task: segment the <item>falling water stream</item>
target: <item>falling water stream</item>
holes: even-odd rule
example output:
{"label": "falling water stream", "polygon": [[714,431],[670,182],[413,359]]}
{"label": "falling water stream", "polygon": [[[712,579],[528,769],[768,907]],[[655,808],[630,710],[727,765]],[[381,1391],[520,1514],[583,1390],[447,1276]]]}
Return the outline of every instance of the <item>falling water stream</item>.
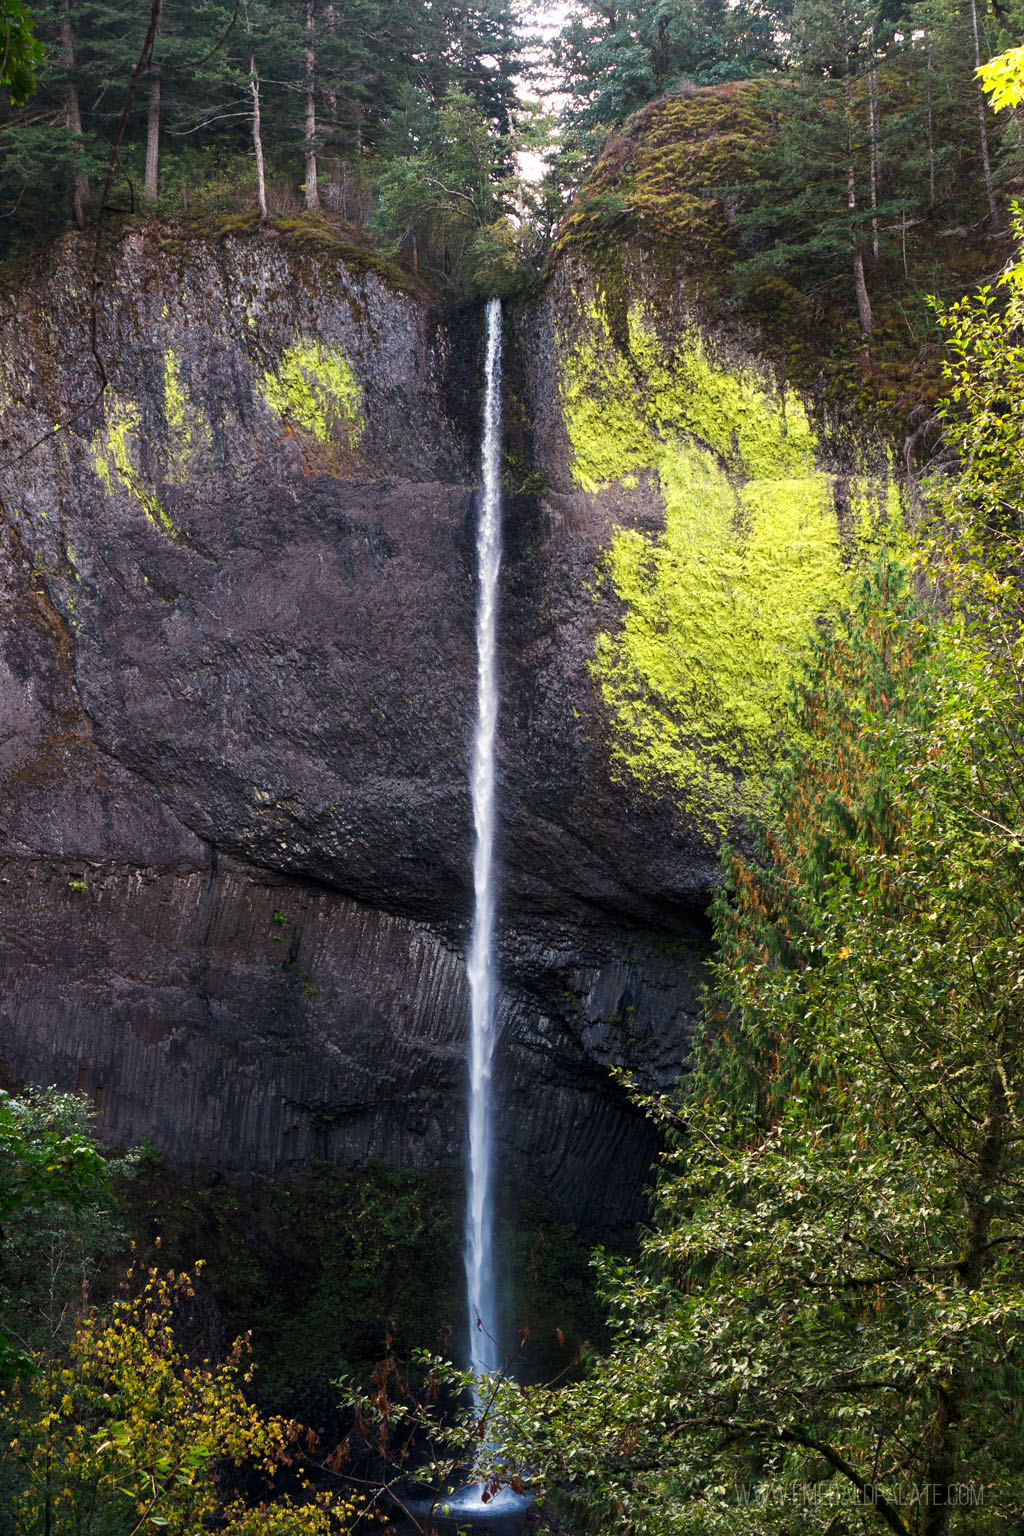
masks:
{"label": "falling water stream", "polygon": [[500,436],[501,419],[501,304],[496,298],[487,303],[485,381],[482,432],[482,482],[477,531],[478,592],[476,626],[477,654],[477,711],[471,774],[472,801],[475,835],[473,868],[474,906],[472,934],[467,966],[471,1008],[469,1110],[469,1153],[465,1254],[471,1367],[480,1376],[498,1369],[501,1362],[496,1336],[497,1325],[493,1249],[492,1147],[493,1139],[493,1072],[495,1041],[495,874],[494,867],[495,767],[498,690],[496,650],[498,577],[501,557]]}
{"label": "falling water stream", "polygon": [[[494,1062],[496,1037],[495,888],[494,849],[498,689],[497,664],[497,606],[501,545],[500,441],[501,420],[501,304],[494,298],[486,307],[486,343],[482,440],[482,480],[477,529],[477,709],[471,772],[471,790],[475,834],[473,863],[474,913],[467,968],[470,997],[469,1100],[469,1147],[465,1239],[465,1265],[469,1326],[469,1362],[478,1379],[500,1369],[503,1362],[497,1336],[498,1316],[493,1247],[493,1178]],[[505,1487],[493,1494],[480,1483],[469,1481],[448,1492],[439,1506],[410,1498],[404,1508],[421,1516],[430,1509],[430,1528],[443,1536],[467,1532],[475,1536],[521,1536],[530,1499]]]}
{"label": "falling water stream", "polygon": [[[467,968],[470,995],[469,1110],[469,1156],[465,1244],[470,1366],[479,1378],[501,1369],[493,1246],[493,1175],[494,1061],[496,1037],[495,890],[494,848],[496,739],[498,708],[497,646],[497,604],[501,546],[500,442],[501,419],[501,304],[493,298],[486,307],[485,384],[482,429],[482,479],[477,532],[478,592],[476,626],[477,652],[477,710],[471,773],[472,802],[475,834],[473,867],[474,914]],[[436,1521],[437,1529],[478,1532],[493,1536],[520,1536],[530,1500],[505,1488],[492,1497],[480,1483],[469,1482],[456,1490],[444,1503],[445,1518]]]}

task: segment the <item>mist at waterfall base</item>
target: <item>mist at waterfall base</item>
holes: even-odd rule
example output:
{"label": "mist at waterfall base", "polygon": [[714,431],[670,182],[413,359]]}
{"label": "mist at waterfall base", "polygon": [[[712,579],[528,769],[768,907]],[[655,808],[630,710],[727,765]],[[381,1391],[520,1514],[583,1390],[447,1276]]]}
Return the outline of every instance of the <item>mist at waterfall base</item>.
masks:
{"label": "mist at waterfall base", "polygon": [[[504,1358],[497,1334],[499,1313],[494,1260],[493,1145],[497,985],[495,951],[496,884],[494,852],[498,702],[497,647],[498,581],[502,548],[501,511],[501,304],[496,298],[487,303],[481,460],[482,466],[477,532],[477,708],[471,767],[471,789],[474,826],[474,910],[467,969],[470,998],[469,1076],[469,1134],[464,1258],[469,1332],[468,1362],[477,1378],[502,1369]],[[469,1482],[442,1497],[432,1515],[430,1528],[441,1535],[520,1536],[531,1500],[506,1488],[487,1497],[485,1484]],[[432,1500],[410,1499],[404,1507],[418,1519],[430,1513]]]}

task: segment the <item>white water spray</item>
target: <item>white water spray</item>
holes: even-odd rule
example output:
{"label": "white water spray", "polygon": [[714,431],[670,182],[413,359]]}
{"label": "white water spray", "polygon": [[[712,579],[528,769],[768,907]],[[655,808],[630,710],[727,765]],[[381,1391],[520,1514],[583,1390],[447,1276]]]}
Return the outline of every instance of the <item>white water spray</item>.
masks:
{"label": "white water spray", "polygon": [[470,1365],[479,1376],[497,1370],[502,1362],[495,1336],[497,1324],[493,1254],[492,1144],[496,982],[494,948],[495,907],[494,842],[495,804],[495,761],[498,696],[496,647],[498,578],[501,555],[500,444],[501,405],[501,304],[494,298],[487,303],[485,381],[482,434],[482,485],[477,534],[478,581],[477,620],[477,715],[473,751],[471,787],[475,833],[473,927],[467,967],[471,1008],[469,1127],[469,1163],[465,1257],[470,1336]]}

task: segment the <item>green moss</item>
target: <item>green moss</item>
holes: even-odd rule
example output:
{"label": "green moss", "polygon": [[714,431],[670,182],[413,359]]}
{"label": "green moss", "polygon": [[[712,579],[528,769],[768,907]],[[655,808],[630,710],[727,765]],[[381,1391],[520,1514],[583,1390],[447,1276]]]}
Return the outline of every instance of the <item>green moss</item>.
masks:
{"label": "green moss", "polygon": [[152,523],[174,538],[177,531],[169,514],[154,494],[147,489],[133,461],[133,445],[137,445],[140,434],[141,414],[137,404],[108,394],[106,400],[106,425],[94,435],[91,445],[93,469],[109,496],[115,495],[115,479],[140,506]]}
{"label": "green moss", "polygon": [[[74,588],[70,587],[64,592],[64,607],[68,623],[72,631],[77,632],[80,627],[77,610],[77,603]],[[77,566],[75,551],[69,543],[65,542],[65,563],[72,582],[77,584],[81,579]]]}
{"label": "green moss", "polygon": [[227,212],[221,209],[213,209],[182,216],[172,216],[155,225],[151,215],[146,215],[145,224],[154,227],[160,251],[177,253],[186,242],[197,238],[218,241],[234,238],[254,237],[259,235],[262,227],[258,212],[250,210]]}
{"label": "green moss", "polygon": [[264,372],[261,388],[266,402],[288,428],[319,444],[333,465],[338,449],[347,457],[355,450],[364,424],[362,390],[340,346],[308,341],[295,343],[284,352],[276,368]]}
{"label": "green moss", "polygon": [[710,357],[697,332],[689,333],[670,357],[639,310],[629,315],[629,356],[617,350],[601,312],[590,309],[584,340],[563,358],[562,402],[578,485],[592,492],[646,471],[655,479],[665,505],[665,529],[654,537],[622,526],[614,530],[600,576],[622,604],[620,622],[597,637],[591,670],[611,717],[615,768],[653,790],[671,790],[712,839],[758,800],[759,782],[777,744],[789,689],[811,626],[850,597],[855,568],[850,549],[876,540],[881,525],[898,521],[898,498],[876,478],[860,477],[845,488],[845,530],[839,530],[832,479],[816,466],[816,437],[800,400],[759,376],[721,366]]}
{"label": "green moss", "polygon": [[586,314],[587,336],[564,362],[562,386],[564,418],[574,456],[573,471],[579,485],[590,491],[663,463],[666,445],[684,435],[714,454],[724,468],[747,478],[801,475],[813,464],[817,439],[800,399],[771,389],[764,380],[719,366],[711,360],[697,331],[685,336],[672,356],[638,308],[629,311],[625,348],[616,347],[606,316],[593,305]]}
{"label": "green moss", "polygon": [[636,113],[608,146],[561,225],[552,253],[552,265],[571,248],[583,249],[601,284],[603,300],[622,301],[613,261],[613,252],[621,269],[623,242],[636,242],[658,257],[659,274],[671,288],[696,276],[704,299],[726,279],[733,252],[734,237],[729,190],[750,179],[749,149],[758,128],[748,106],[748,91],[735,85],[702,90],[686,97],[667,96]]}
{"label": "green moss", "polygon": [[295,217],[274,216],[269,225],[301,251],[329,256],[335,261],[341,261],[354,276],[373,275],[393,289],[423,297],[429,290],[428,285],[420,278],[379,254],[369,245],[366,231],[360,226],[336,221],[332,216],[303,214]]}
{"label": "green moss", "polygon": [[180,371],[172,349],[168,348],[164,354],[164,405],[165,415],[168,425],[172,430],[184,432],[188,430],[185,389],[182,383]]}
{"label": "green moss", "polygon": [[212,447],[212,432],[205,415],[194,402],[190,392],[182,377],[180,367],[172,349],[168,347],[164,353],[164,414],[167,427],[166,453],[167,457],[167,477],[178,484],[184,484],[197,456]]}
{"label": "green moss", "polygon": [[[161,219],[157,224],[148,212],[144,221],[152,230],[159,249],[166,254],[179,254],[199,239],[220,243],[229,240],[282,241],[315,269],[320,267],[335,280],[339,261],[355,278],[374,276],[394,291],[426,299],[432,293],[428,282],[375,251],[364,228],[335,219],[332,215],[274,216],[264,223],[253,210],[231,212],[212,207]],[[3,266],[0,262],[0,288],[2,292]]]}

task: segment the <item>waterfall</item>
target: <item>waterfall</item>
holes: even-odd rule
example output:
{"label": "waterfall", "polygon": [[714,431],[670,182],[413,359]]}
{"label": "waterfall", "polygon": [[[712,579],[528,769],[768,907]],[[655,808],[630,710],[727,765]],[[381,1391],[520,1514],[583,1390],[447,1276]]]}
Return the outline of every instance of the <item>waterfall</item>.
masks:
{"label": "waterfall", "polygon": [[[497,1371],[504,1364],[496,1336],[498,1322],[493,1247],[492,1143],[493,1139],[493,1070],[496,1040],[495,887],[494,857],[496,736],[498,709],[497,648],[497,605],[501,544],[500,452],[501,405],[501,304],[493,298],[486,307],[486,347],[482,436],[482,479],[477,528],[478,592],[476,622],[477,660],[477,708],[471,771],[471,792],[475,834],[473,864],[474,912],[467,968],[470,997],[469,1099],[469,1156],[464,1254],[469,1318],[469,1363],[478,1378]],[[468,1482],[444,1494],[444,1531],[453,1527],[480,1536],[522,1536],[531,1499],[506,1487],[496,1491],[480,1482]],[[409,1501],[403,1506],[434,1518],[435,1500],[428,1504]]]}
{"label": "waterfall", "polygon": [[469,1077],[469,1161],[465,1244],[465,1262],[470,1335],[470,1364],[476,1373],[485,1374],[501,1367],[500,1351],[495,1340],[497,1324],[493,1254],[492,1158],[496,980],[494,945],[495,911],[494,833],[495,811],[495,763],[498,692],[496,648],[498,578],[501,555],[500,438],[501,417],[501,303],[495,298],[487,302],[485,384],[482,428],[482,481],[477,530],[478,591],[476,625],[477,655],[477,711],[472,760],[471,785],[475,837],[473,867],[474,914],[467,968],[471,1015]]}

